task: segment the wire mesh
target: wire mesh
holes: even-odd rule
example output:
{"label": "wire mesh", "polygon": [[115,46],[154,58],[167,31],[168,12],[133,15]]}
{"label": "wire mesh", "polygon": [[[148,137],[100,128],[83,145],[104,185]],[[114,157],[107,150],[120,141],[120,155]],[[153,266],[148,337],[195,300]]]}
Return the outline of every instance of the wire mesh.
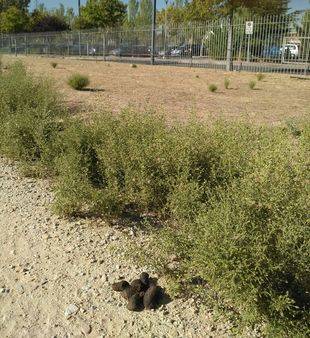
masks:
{"label": "wire mesh", "polygon": [[[310,14],[306,12],[299,15],[270,15],[262,17],[255,16],[250,18],[234,17],[231,26],[229,21],[224,18],[217,20],[200,23],[193,23],[174,25],[170,24],[158,26],[155,32],[155,64],[226,69],[227,61],[228,31],[232,31],[232,45],[231,49],[233,70],[239,71],[268,72],[301,73],[308,74],[310,57]],[[96,31],[80,31],[0,35],[0,53],[29,55],[36,54],[51,56],[69,56],[93,58],[99,58],[104,60],[141,63],[150,63],[152,49],[151,42],[152,30],[150,26],[145,28],[121,29],[112,29]],[[252,30],[249,35],[246,29],[247,22],[252,22]]]}

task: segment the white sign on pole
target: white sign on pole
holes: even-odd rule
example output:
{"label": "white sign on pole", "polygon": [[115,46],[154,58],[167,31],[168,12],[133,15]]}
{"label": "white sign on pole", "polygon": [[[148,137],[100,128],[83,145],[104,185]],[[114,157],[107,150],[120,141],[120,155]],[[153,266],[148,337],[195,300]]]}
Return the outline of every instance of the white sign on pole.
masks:
{"label": "white sign on pole", "polygon": [[246,21],[246,27],[245,31],[247,35],[251,35],[253,34],[254,22],[252,21]]}

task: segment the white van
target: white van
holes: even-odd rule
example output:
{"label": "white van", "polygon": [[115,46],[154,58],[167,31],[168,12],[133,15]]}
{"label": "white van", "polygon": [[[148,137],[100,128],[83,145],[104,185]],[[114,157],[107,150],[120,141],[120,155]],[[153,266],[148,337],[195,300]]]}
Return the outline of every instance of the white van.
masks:
{"label": "white van", "polygon": [[[296,44],[292,43],[288,43],[284,45],[284,56],[285,58],[287,54],[290,59],[294,58],[294,59],[298,58],[299,54],[299,46]],[[283,46],[282,48],[281,46],[280,51],[281,56],[282,54]]]}

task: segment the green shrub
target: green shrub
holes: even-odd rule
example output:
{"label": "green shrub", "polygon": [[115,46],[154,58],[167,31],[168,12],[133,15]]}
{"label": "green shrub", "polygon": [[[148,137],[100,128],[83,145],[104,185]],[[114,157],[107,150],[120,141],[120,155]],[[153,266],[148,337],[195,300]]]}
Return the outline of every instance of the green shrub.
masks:
{"label": "green shrub", "polygon": [[214,84],[210,84],[208,88],[210,92],[214,92],[217,91],[217,86]]}
{"label": "green shrub", "polygon": [[[168,158],[162,157],[163,153],[167,152],[165,156],[172,156],[171,141],[167,140],[172,137],[165,133],[166,129],[163,119],[157,119],[152,116],[146,117],[128,112],[121,115],[117,118],[110,114],[106,114],[98,118],[89,126],[76,125],[67,132],[74,136],[65,137],[69,142],[65,156],[60,159],[60,168],[68,168],[61,171],[58,187],[58,194],[60,201],[58,209],[63,213],[71,212],[78,213],[84,211],[71,207],[83,205],[85,210],[89,212],[106,216],[110,214],[120,214],[129,208],[141,211],[150,209],[159,211],[164,209],[169,183],[165,180],[170,177],[164,173],[170,170],[174,171],[178,169],[173,167],[173,157],[167,162]],[[72,194],[66,188],[78,190],[81,183],[67,183],[70,178],[79,174],[84,186],[82,195]],[[68,158],[74,159],[69,166]],[[91,173],[91,177],[84,174]],[[87,190],[88,195],[84,195]]]}
{"label": "green shrub", "polygon": [[51,62],[51,64],[52,68],[56,68],[58,64],[57,62]]}
{"label": "green shrub", "polygon": [[225,78],[224,81],[224,85],[225,89],[229,89],[230,84],[230,80],[227,78]]}
{"label": "green shrub", "polygon": [[137,65],[135,64],[131,64],[131,68],[137,68]]}
{"label": "green shrub", "polygon": [[[220,124],[210,127],[194,123],[184,126],[167,127],[163,120],[151,115],[143,115],[126,112],[117,117],[107,114],[87,126],[79,124],[67,131],[64,156],[59,159],[60,171],[57,187],[57,208],[62,212],[75,214],[88,213],[105,216],[131,213],[140,214],[153,212],[166,218],[165,228],[154,231],[153,239],[145,249],[148,256],[148,264],[152,264],[177,282],[182,280],[182,285],[189,285],[193,277],[197,276],[207,281],[213,292],[206,294],[199,287],[190,290],[209,299],[212,294],[240,314],[240,322],[249,325],[265,323],[265,330],[285,334],[302,331],[306,325],[309,302],[309,259],[307,251],[310,241],[307,231],[307,209],[308,189],[305,184],[309,178],[306,158],[310,128],[306,124],[297,138],[289,130],[281,128],[257,128],[246,125],[232,125]],[[180,265],[172,271],[167,267],[171,253],[180,258]]]}
{"label": "green shrub", "polygon": [[249,88],[252,90],[254,90],[256,86],[256,82],[252,80],[252,81],[249,82]]}
{"label": "green shrub", "polygon": [[257,73],[257,75],[256,76],[258,81],[260,81],[264,79],[265,77],[266,76],[262,73]]}
{"label": "green shrub", "polygon": [[66,111],[63,107],[59,95],[48,80],[40,78],[36,78],[26,73],[25,69],[21,63],[15,63],[10,68],[8,72],[4,73],[0,76],[0,117],[1,121],[0,128],[0,152],[12,158],[22,161],[24,166],[38,170],[39,167],[52,169],[54,160],[58,152],[57,145],[58,136],[63,128],[63,119],[66,115]]}
{"label": "green shrub", "polygon": [[[307,222],[307,218],[309,187],[304,187],[309,178],[307,158],[310,124],[307,124],[298,140],[289,132],[278,129],[254,131],[253,127],[242,129],[236,138],[234,134],[224,129],[218,131],[219,135],[214,134],[213,156],[217,154],[218,167],[215,165],[211,175],[217,184],[212,184],[205,179],[201,185],[198,181],[183,183],[179,190],[172,196],[174,218],[178,219],[178,225],[174,224],[154,233],[154,238],[145,249],[149,257],[154,257],[153,266],[160,266],[163,272],[171,274],[172,278],[190,286],[193,277],[198,276],[208,283],[216,297],[240,313],[240,322],[249,325],[265,323],[265,333],[272,332],[271,336],[303,336],[306,331],[310,303],[309,254],[310,237]],[[179,257],[180,263],[177,269],[171,271],[167,270],[169,258],[172,254]],[[195,287],[190,291],[199,293],[208,299],[211,293],[205,294],[203,289]],[[211,164],[209,160],[204,163],[203,168]]]}
{"label": "green shrub", "polygon": [[89,81],[88,77],[84,75],[78,74],[74,74],[69,78],[68,83],[70,86],[71,87],[76,90],[81,90],[88,86],[90,82]]}
{"label": "green shrub", "polygon": [[[193,121],[185,125],[167,126],[163,118],[152,114],[142,114],[126,111],[117,116],[107,113],[99,115],[86,124],[77,120],[68,120],[58,94],[48,81],[30,76],[20,63],[15,63],[7,72],[0,75],[0,152],[32,166],[47,169],[48,173],[56,173],[56,208],[62,214],[114,216],[155,214],[162,225],[153,227],[150,240],[143,243],[148,265],[152,265],[167,277],[172,283],[174,291],[185,291],[197,294],[220,307],[230,308],[241,327],[260,325],[263,335],[275,337],[307,337],[306,327],[309,319],[310,267],[309,254],[310,236],[307,222],[309,206],[309,159],[310,125],[308,120],[298,124],[291,123],[284,127],[257,127],[245,124],[219,123],[209,126]],[[168,265],[172,254],[177,257],[177,264],[172,270]],[[195,280],[206,281],[201,285],[195,285]]]}

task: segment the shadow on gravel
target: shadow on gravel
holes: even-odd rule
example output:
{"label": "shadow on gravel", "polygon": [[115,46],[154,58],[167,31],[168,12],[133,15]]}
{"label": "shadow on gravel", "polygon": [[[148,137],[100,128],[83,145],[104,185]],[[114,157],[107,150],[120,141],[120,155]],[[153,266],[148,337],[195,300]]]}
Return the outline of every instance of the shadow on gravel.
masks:
{"label": "shadow on gravel", "polygon": [[106,91],[104,89],[96,88],[83,88],[85,89],[81,89],[81,91],[92,92],[102,92]]}

